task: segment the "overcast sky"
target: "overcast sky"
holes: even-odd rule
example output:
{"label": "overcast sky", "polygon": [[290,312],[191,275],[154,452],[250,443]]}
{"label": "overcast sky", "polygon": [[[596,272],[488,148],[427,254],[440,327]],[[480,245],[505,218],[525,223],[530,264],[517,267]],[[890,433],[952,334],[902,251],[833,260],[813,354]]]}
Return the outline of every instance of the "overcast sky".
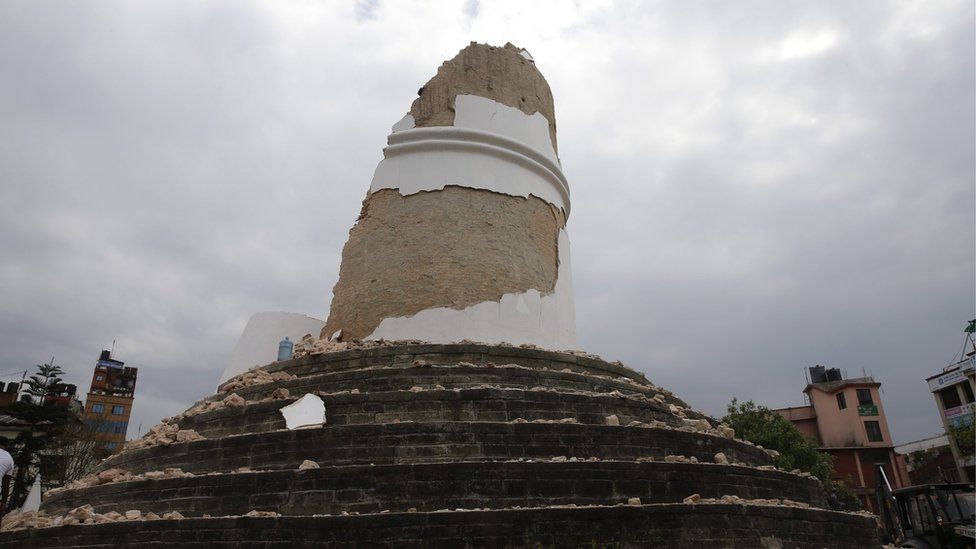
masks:
{"label": "overcast sky", "polygon": [[570,230],[581,349],[625,362],[705,412],[721,415],[732,396],[774,407],[803,404],[804,367],[825,363],[858,377],[863,369],[883,383],[883,400],[896,444],[940,433],[942,422],[923,378],[936,373],[961,350],[965,322],[974,316],[976,261],[974,226],[974,9],[972,1],[866,2],[405,2],[0,2],[0,372],[13,372],[55,359],[85,392],[98,351],[116,341],[116,357],[140,368],[130,438],[211,392],[249,315],[275,309],[326,317],[342,249],[390,130],[438,66],[471,41],[527,47],[554,90],[562,164],[572,190]]}

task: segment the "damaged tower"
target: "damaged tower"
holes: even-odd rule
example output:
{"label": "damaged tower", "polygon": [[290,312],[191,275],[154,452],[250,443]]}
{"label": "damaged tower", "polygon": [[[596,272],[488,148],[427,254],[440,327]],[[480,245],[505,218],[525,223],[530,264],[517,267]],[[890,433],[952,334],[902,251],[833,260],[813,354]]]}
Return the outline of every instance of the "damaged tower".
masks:
{"label": "damaged tower", "polygon": [[576,347],[575,321],[566,223],[570,209],[570,193],[557,154],[554,108],[551,90],[527,52],[511,46],[492,48],[472,44],[440,67],[436,75],[421,89],[408,114],[394,126],[357,221],[343,250],[340,274],[323,336],[350,339],[414,339],[442,343],[469,340],[491,343],[507,342],[533,344],[554,350]]}
{"label": "damaged tower", "polygon": [[569,192],[556,151],[556,129],[551,92],[528,53],[516,47],[472,44],[440,68],[392,134],[345,249],[330,314],[319,341],[309,337],[296,344],[295,359],[267,364],[229,379],[213,394],[100,464],[95,474],[47,496],[40,516],[21,518],[0,540],[0,547],[132,547],[149,544],[189,547],[641,547],[858,548],[879,546],[873,517],[828,510],[822,485],[807,474],[777,470],[774,454],[750,443],[624,365],[575,351],[575,332],[566,223],[570,210]]}

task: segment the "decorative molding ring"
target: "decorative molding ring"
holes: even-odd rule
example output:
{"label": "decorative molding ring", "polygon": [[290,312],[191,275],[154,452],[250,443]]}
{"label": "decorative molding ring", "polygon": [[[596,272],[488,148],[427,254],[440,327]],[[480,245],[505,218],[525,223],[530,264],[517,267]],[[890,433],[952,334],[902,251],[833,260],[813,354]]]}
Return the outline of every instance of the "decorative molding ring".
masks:
{"label": "decorative molding ring", "polygon": [[570,192],[568,184],[559,164],[537,150],[519,141],[494,133],[474,129],[445,126],[407,129],[390,134],[388,140],[389,145],[384,148],[384,158],[391,158],[401,155],[424,151],[461,151],[492,156],[518,165],[537,174],[550,183],[564,201],[567,217],[570,210]]}

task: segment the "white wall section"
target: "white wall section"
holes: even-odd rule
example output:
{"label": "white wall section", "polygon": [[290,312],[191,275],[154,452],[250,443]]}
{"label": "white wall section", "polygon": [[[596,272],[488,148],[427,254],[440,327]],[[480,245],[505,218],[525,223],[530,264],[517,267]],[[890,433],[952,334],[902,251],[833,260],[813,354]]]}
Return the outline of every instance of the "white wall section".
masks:
{"label": "white wall section", "polygon": [[231,354],[230,361],[221,375],[219,383],[223,383],[229,379],[258,365],[265,365],[276,361],[279,342],[287,336],[296,343],[307,333],[317,337],[326,322],[302,314],[282,312],[258,312],[250,318]]}
{"label": "white wall section", "polygon": [[490,99],[474,95],[458,95],[455,99],[455,116],[453,126],[480,130],[504,136],[523,143],[541,153],[557,164],[559,160],[552,143],[549,120],[542,114],[538,112],[528,115],[518,108],[511,107]]}
{"label": "white wall section", "polygon": [[548,120],[539,113],[528,115],[519,110],[482,97],[461,95],[456,98],[455,125],[404,129],[413,122],[405,119],[395,125],[384,152],[384,158],[376,168],[370,188],[371,193],[381,189],[398,189],[402,195],[442,189],[447,184],[487,190],[514,196],[536,196],[564,210],[568,216],[570,209],[569,187],[551,142]]}
{"label": "white wall section", "polygon": [[505,294],[499,302],[484,302],[460,310],[441,307],[425,310],[411,316],[385,319],[367,339],[420,339],[436,343],[450,343],[466,339],[489,343],[509,342],[515,344],[530,343],[546,349],[559,350],[574,349],[577,345],[568,234],[562,229],[559,235],[559,265],[557,282],[552,294],[542,296],[538,290],[533,289],[517,294]]}

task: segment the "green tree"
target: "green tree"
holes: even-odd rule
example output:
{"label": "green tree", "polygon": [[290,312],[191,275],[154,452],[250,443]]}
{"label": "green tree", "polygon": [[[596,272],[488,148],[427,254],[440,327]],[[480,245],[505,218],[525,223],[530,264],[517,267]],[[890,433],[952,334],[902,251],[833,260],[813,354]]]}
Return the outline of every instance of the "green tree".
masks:
{"label": "green tree", "polygon": [[53,359],[51,364],[36,365],[38,371],[29,378],[26,382],[26,388],[24,392],[34,397],[37,403],[44,407],[47,403],[47,397],[52,396],[56,394],[58,386],[64,384],[61,377],[64,373],[60,366],[53,365]]}
{"label": "green tree", "polygon": [[818,478],[826,485],[830,483],[832,471],[832,459],[828,454],[819,452],[816,441],[800,432],[789,420],[763,406],[756,405],[752,400],[740,403],[734,397],[727,408],[727,415],[721,420],[736,430],[736,436],[780,453],[775,462],[779,468],[787,470],[799,469],[810,473]]}
{"label": "green tree", "polygon": [[976,426],[976,412],[974,412],[968,425],[958,426],[948,426],[947,434],[952,437],[960,454],[964,457],[973,457],[976,444],[976,429],[973,428]]}
{"label": "green tree", "polygon": [[819,451],[816,440],[803,434],[788,420],[781,415],[751,401],[740,403],[734,397],[727,407],[727,415],[721,420],[736,430],[737,437],[780,453],[775,462],[777,467],[787,470],[799,469],[808,472],[819,479],[828,492],[836,492],[839,499],[846,509],[851,510],[863,507],[851,488],[852,482],[849,478],[848,483],[831,481],[833,471],[832,456]]}
{"label": "green tree", "polygon": [[42,466],[42,457],[46,450],[70,444],[72,435],[82,423],[79,417],[68,408],[56,405],[46,397],[56,395],[62,382],[61,376],[64,372],[59,366],[45,364],[37,366],[37,372],[27,380],[25,392],[35,398],[34,402],[16,402],[7,410],[8,414],[29,424],[28,428],[20,433],[12,442],[11,453],[17,467],[10,498],[11,504],[17,504],[25,498],[35,475],[40,471],[45,479],[49,476]]}

